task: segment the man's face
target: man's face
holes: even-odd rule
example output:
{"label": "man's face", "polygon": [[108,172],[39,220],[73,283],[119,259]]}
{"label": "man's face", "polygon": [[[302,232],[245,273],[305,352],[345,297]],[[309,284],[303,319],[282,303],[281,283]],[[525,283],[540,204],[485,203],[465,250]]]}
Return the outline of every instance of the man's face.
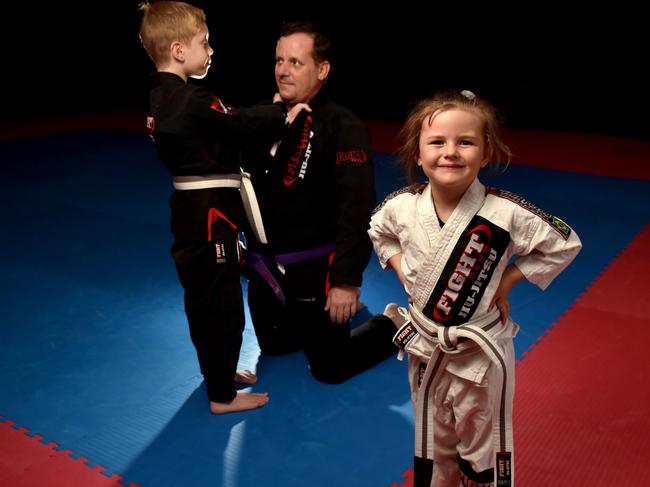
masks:
{"label": "man's face", "polygon": [[275,77],[278,90],[284,102],[290,107],[296,104],[309,102],[320,90],[329,72],[329,61],[324,61],[318,64],[313,57],[313,39],[311,35],[304,33],[296,33],[279,39],[276,49]]}

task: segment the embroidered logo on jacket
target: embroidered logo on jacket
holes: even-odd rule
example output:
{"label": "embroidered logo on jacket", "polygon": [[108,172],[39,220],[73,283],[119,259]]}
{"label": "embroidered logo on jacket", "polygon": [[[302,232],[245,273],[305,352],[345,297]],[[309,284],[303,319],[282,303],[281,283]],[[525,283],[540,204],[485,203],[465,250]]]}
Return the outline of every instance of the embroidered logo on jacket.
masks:
{"label": "embroidered logo on jacket", "polygon": [[233,115],[233,109],[229,106],[223,103],[220,99],[213,95],[213,97],[212,95],[213,101],[210,107],[211,109],[224,114],[229,115]]}
{"label": "embroidered logo on jacket", "polygon": [[149,115],[146,120],[146,126],[147,130],[150,134],[154,132],[155,130],[155,119],[153,116]]}
{"label": "embroidered logo on jacket", "polygon": [[501,190],[494,188],[489,188],[487,193],[509,200],[539,217],[551,226],[564,240],[568,239],[571,233],[571,228],[563,221],[559,218],[552,215],[536,207],[528,201],[517,195],[508,191]]}
{"label": "embroidered logo on jacket", "polygon": [[490,281],[494,271],[510,241],[509,233],[480,216],[474,216],[467,229],[459,239],[440,277],[423,310],[425,314],[440,324],[455,326],[469,321],[475,312]]}
{"label": "embroidered logo on jacket", "polygon": [[298,143],[293,151],[289,156],[285,170],[283,180],[284,186],[290,186],[294,184],[297,178],[304,179],[307,169],[309,159],[312,151],[311,140],[314,134],[311,129],[313,121],[312,115],[308,115],[305,119],[305,122],[301,128],[300,137]]}
{"label": "embroidered logo on jacket", "polygon": [[336,152],[336,165],[342,165],[346,163],[365,163],[368,159],[367,154],[362,150],[352,150],[350,151]]}

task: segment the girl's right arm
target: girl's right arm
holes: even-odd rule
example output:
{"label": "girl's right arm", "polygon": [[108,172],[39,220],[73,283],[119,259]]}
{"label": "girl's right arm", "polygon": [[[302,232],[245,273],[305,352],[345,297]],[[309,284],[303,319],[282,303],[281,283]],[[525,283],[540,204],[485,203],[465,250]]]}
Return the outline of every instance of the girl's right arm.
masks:
{"label": "girl's right arm", "polygon": [[401,252],[394,255],[388,259],[388,267],[390,267],[394,270],[398,277],[402,286],[405,286],[405,278],[401,268],[401,260],[402,254]]}
{"label": "girl's right arm", "polygon": [[372,242],[381,266],[384,269],[392,268],[395,272],[403,288],[406,290],[406,282],[402,267],[402,258],[403,254],[400,241],[397,236],[395,217],[392,210],[392,206],[390,201],[385,201],[380,208],[377,209],[371,219],[368,234]]}

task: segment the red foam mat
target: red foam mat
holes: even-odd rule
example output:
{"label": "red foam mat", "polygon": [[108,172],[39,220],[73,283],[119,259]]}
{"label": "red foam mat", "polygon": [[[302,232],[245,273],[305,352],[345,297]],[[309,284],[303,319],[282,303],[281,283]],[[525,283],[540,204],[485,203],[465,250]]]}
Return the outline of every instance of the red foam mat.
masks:
{"label": "red foam mat", "polygon": [[[0,486],[13,487],[39,487],[43,486],[54,487],[125,487],[120,481],[121,477],[115,474],[108,476],[101,473],[106,469],[100,465],[90,467],[85,463],[89,460],[83,457],[72,458],[70,450],[57,450],[58,445],[54,443],[43,443],[40,435],[28,436],[26,428],[15,429],[12,421],[7,421],[0,418]],[[129,487],[138,487],[133,482]]]}
{"label": "red foam mat", "polygon": [[514,420],[517,478],[519,485],[565,487],[647,485],[647,453],[650,449],[650,388],[647,383],[650,372],[650,302],[648,279],[650,272],[650,224],[640,234],[602,274],[571,309],[525,357],[517,367]]}
{"label": "red foam mat", "polygon": [[649,180],[650,176],[650,141],[612,137],[601,135],[578,133],[546,131],[506,130],[503,135],[513,154],[513,163],[530,166],[611,177],[617,177]]}
{"label": "red foam mat", "polygon": [[[591,134],[569,132],[518,130],[504,130],[504,139],[512,151],[514,164],[605,176],[649,180],[650,176],[650,141]],[[397,152],[400,142],[398,133],[402,126],[401,122],[387,121],[367,121],[374,152]]]}
{"label": "red foam mat", "polygon": [[[518,130],[505,130],[504,138],[514,154],[512,163],[530,166],[606,176],[649,180],[650,176],[650,141],[621,138],[590,134],[566,132]],[[141,110],[115,110],[110,112],[85,113],[0,124],[0,141],[54,134],[87,129],[145,132],[145,112]],[[396,153],[400,144],[398,134],[403,122],[391,121],[366,120],[371,137],[373,152]]]}

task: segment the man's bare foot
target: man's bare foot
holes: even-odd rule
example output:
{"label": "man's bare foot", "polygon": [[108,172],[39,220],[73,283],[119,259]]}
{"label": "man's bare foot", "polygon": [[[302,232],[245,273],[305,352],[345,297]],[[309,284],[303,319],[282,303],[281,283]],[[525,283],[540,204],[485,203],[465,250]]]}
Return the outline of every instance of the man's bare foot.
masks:
{"label": "man's bare foot", "polygon": [[234,379],[236,383],[251,385],[257,383],[257,376],[248,370],[237,370],[235,374],[235,378]]}
{"label": "man's bare foot", "polygon": [[392,320],[395,325],[398,329],[405,323],[406,319],[403,315],[399,313],[399,305],[395,303],[390,303],[384,308],[383,314]]}
{"label": "man's bare foot", "polygon": [[268,392],[260,393],[238,392],[237,396],[229,403],[219,403],[210,401],[210,410],[212,414],[223,414],[233,412],[244,411],[259,408],[267,404],[269,400]]}

